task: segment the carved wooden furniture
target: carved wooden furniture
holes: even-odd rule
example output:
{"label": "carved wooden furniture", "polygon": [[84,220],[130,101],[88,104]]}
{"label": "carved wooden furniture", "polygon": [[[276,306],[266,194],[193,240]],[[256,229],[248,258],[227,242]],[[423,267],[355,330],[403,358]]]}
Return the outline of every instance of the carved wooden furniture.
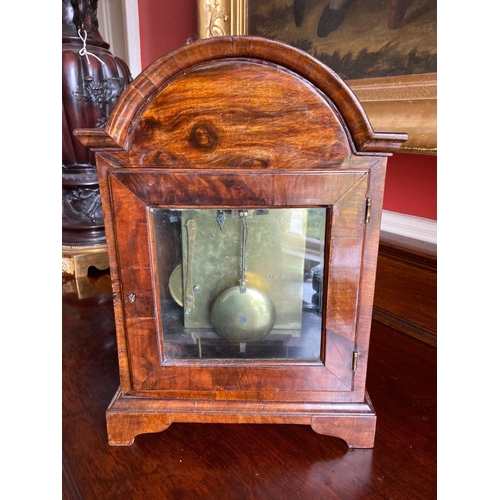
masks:
{"label": "carved wooden furniture", "polygon": [[[151,65],[125,89],[104,130],[76,130],[75,135],[96,153],[113,288],[121,384],[107,411],[108,440],[110,445],[130,445],[139,433],[162,431],[175,422],[274,423],[308,424],[317,432],[342,438],[351,447],[373,447],[376,418],[365,384],[386,158],[406,140],[406,134],[375,133],[355,96],[335,73],[304,52],[275,41],[246,36],[213,38],[192,43],[166,55]],[[232,301],[229,306],[217,307],[218,299],[229,289]]]}
{"label": "carved wooden furniture", "polygon": [[[108,44],[102,38],[98,30],[97,11],[98,0],[62,0],[62,170],[62,230],[63,270],[78,277],[86,276],[90,265],[102,270],[109,266],[99,188],[94,153],[74,137],[72,132],[75,128],[90,127],[103,127],[119,96],[131,79],[130,72],[125,62],[111,53]],[[88,54],[81,53],[85,46]]]}

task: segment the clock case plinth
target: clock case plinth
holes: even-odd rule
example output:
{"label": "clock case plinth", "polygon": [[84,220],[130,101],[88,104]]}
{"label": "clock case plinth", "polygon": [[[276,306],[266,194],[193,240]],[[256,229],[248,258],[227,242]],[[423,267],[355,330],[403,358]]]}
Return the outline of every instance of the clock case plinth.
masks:
{"label": "clock case plinth", "polygon": [[362,403],[309,403],[287,402],[279,403],[266,401],[194,400],[174,400],[139,398],[122,395],[119,389],[107,411],[108,440],[110,445],[125,446],[133,444],[136,435],[148,432],[157,432],[165,430],[173,423],[179,422],[190,423],[223,423],[300,424],[309,425],[318,433],[341,438],[352,448],[373,448],[376,424],[376,415],[368,395]]}
{"label": "clock case plinth", "polygon": [[[386,160],[408,137],[404,134],[374,132],[358,100],[337,74],[304,52],[281,43],[251,36],[212,38],[195,42],[163,56],[140,74],[123,92],[104,130],[86,129],[74,131],[83,143],[95,151],[104,216],[112,281],[121,385],[106,413],[109,445],[130,445],[140,433],[159,432],[176,422],[232,423],[285,423],[309,425],[318,433],[340,437],[352,448],[373,448],[376,416],[365,387]],[[152,213],[155,209],[290,209],[322,206],[326,211],[320,354],[316,359],[184,359],[166,356],[166,336],[162,329],[160,266],[164,265],[155,250],[155,231]]]}

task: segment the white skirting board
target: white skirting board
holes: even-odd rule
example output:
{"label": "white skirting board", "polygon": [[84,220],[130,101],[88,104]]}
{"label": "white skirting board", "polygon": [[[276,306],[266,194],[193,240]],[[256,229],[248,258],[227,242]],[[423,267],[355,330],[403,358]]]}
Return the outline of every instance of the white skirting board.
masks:
{"label": "white skirting board", "polygon": [[385,232],[410,238],[416,240],[430,243],[437,244],[437,221],[435,220],[399,213],[383,210],[382,215],[381,230]]}

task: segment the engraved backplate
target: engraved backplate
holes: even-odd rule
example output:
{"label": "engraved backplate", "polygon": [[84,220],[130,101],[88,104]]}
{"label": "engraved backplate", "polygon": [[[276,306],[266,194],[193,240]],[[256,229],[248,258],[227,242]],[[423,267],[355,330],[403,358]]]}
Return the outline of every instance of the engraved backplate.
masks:
{"label": "engraved backplate", "polygon": [[286,330],[287,334],[299,335],[302,319],[305,253],[306,247],[307,209],[281,209],[248,210],[246,245],[242,247],[242,222],[237,210],[224,210],[206,209],[182,211],[182,257],[184,304],[184,328],[211,328],[210,311],[214,300],[225,290],[238,285],[242,276],[242,253],[244,249],[245,277],[247,286],[255,287],[270,298],[276,308],[276,319],[274,330]]}

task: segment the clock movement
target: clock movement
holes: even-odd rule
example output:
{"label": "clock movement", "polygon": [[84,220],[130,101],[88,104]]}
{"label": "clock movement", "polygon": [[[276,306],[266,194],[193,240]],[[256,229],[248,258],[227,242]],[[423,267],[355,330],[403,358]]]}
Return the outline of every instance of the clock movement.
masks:
{"label": "clock movement", "polygon": [[386,160],[407,138],[406,134],[374,132],[357,98],[336,73],[303,51],[272,40],[243,36],[199,40],[165,55],[144,70],[123,92],[104,129],[82,129],[74,132],[84,144],[95,151],[113,287],[120,379],[120,387],[106,412],[109,445],[131,445],[138,434],[162,431],[175,422],[231,423],[285,423],[310,425],[317,433],[340,437],[351,447],[372,448],[377,418],[365,386]]}

